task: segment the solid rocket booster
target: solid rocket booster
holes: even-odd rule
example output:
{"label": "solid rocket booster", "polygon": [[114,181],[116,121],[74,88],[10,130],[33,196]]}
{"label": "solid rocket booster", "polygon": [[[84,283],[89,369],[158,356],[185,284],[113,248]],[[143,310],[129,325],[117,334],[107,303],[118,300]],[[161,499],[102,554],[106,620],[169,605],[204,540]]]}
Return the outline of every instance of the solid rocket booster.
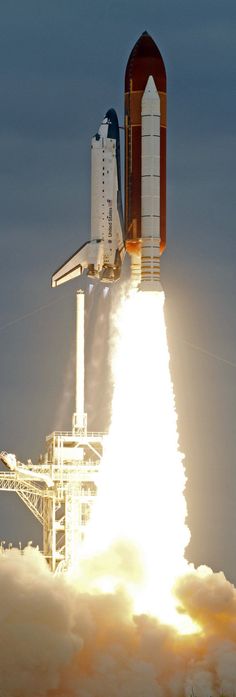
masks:
{"label": "solid rocket booster", "polygon": [[152,76],[149,76],[147,83],[142,99],[141,110],[141,239],[141,279],[140,290],[156,290],[160,280],[160,99]]}
{"label": "solid rocket booster", "polygon": [[158,290],[159,277],[158,279],[159,256],[164,251],[166,242],[166,74],[163,59],[155,43],[148,33],[144,32],[135,45],[131,53],[127,64],[125,76],[125,229],[126,249],[131,256],[131,269],[133,277],[136,282],[141,280],[141,288],[151,289],[147,284],[154,284]]}

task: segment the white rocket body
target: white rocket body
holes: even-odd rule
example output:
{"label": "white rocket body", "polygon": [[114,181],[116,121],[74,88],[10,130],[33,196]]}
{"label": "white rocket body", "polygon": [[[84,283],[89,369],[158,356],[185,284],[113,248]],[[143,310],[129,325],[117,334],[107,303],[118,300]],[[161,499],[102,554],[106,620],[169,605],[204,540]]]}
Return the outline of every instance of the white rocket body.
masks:
{"label": "white rocket body", "polygon": [[149,76],[144,93],[143,94],[141,112],[142,135],[141,150],[141,282],[139,288],[144,291],[161,291],[162,289],[160,282],[160,98],[153,77]]}
{"label": "white rocket body", "polygon": [[91,145],[91,232],[90,241],[86,243],[55,272],[52,277],[52,286],[57,286],[80,275],[85,269],[90,277],[96,277],[105,282],[117,280],[120,276],[121,266],[125,252],[123,237],[123,217],[121,195],[120,157],[120,147],[118,119],[114,110],[110,108],[99,128],[98,133],[92,138]]}
{"label": "white rocket body", "polygon": [[116,140],[113,138],[108,138],[106,133],[107,127],[102,124],[99,130],[100,140],[96,136],[92,138],[91,149],[91,243],[95,242],[99,239],[103,248],[102,259],[102,266],[109,268],[114,267],[117,249],[120,253],[124,247],[122,230],[119,210],[117,206],[118,180],[116,152]]}

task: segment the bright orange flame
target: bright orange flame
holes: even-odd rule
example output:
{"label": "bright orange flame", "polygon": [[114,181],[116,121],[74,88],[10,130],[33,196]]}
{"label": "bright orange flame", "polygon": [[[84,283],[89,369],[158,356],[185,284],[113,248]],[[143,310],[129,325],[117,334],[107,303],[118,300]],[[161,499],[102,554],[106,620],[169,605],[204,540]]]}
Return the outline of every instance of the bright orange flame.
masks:
{"label": "bright orange flame", "polygon": [[[193,624],[177,612],[172,590],[175,579],[187,571],[187,563],[184,557],[184,551],[191,535],[185,523],[187,510],[184,496],[185,478],[182,455],[178,448],[177,420],[174,396],[169,367],[169,357],[164,316],[164,293],[145,293],[132,291],[122,302],[114,319],[115,330],[117,334],[113,352],[113,372],[114,388],[111,423],[101,468],[100,484],[87,539],[87,556],[96,556],[92,585],[92,589],[111,590],[121,584],[127,589],[133,598],[135,611],[155,614],[163,621],[172,623],[182,631],[193,631]],[[109,548],[111,557],[116,558],[115,564],[109,563]]]}

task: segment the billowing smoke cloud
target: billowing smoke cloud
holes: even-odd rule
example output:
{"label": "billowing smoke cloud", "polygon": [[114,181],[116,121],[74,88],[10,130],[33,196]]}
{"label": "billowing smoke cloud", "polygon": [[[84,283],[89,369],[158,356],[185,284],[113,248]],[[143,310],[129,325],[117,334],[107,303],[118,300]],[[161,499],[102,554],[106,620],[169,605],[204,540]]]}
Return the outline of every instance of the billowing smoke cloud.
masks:
{"label": "billowing smoke cloud", "polygon": [[160,624],[157,619],[143,615],[133,617],[131,601],[121,588],[114,594],[88,594],[80,590],[79,582],[64,576],[52,576],[42,555],[35,550],[27,548],[22,556],[18,550],[6,551],[0,558],[0,596],[1,618],[0,647],[0,697],[162,697],[166,695],[172,697],[210,697],[221,695],[232,697],[236,688],[236,590],[225,578],[223,573],[215,574],[208,569],[190,570],[186,576],[178,580],[176,591],[182,611],[190,614],[202,627],[201,633],[189,636],[181,636],[172,628]]}
{"label": "billowing smoke cloud", "polygon": [[[90,334],[92,350],[87,359],[91,366],[87,388],[87,407],[89,416],[100,414],[107,422],[112,401],[109,435],[100,474],[100,486],[91,521],[92,552],[82,558],[76,576],[51,574],[43,557],[38,551],[28,547],[22,555],[20,550],[7,550],[0,557],[0,697],[223,697],[232,697],[236,689],[236,590],[225,578],[223,573],[215,574],[204,566],[196,570],[187,564],[184,554],[189,535],[186,525],[186,504],[184,496],[185,475],[182,456],[178,448],[177,420],[171,378],[161,295],[149,299],[141,294],[132,294],[118,314],[119,322],[109,321],[104,304],[109,304],[109,314],[116,316],[121,299],[116,291],[105,301],[103,296],[94,294],[87,312],[100,316],[94,336]],[[182,636],[175,628],[178,624],[165,624],[167,604],[174,581],[178,615],[190,617],[199,630]],[[114,387],[112,400],[111,379],[107,381],[104,403],[99,403],[99,384],[104,385],[104,343],[109,345],[109,357],[113,359],[112,371]],[[138,614],[135,598],[137,588],[144,585],[146,593],[141,606],[143,614]]]}

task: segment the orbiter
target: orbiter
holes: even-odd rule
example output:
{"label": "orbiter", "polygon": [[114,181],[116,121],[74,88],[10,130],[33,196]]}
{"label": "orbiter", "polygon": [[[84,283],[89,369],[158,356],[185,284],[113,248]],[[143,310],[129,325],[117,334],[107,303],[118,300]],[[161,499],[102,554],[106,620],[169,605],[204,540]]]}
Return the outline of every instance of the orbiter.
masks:
{"label": "orbiter", "polygon": [[79,275],[85,270],[90,277],[95,277],[106,283],[118,280],[126,250],[131,255],[131,274],[133,283],[143,290],[161,291],[160,278],[160,257],[165,248],[166,240],[166,76],[164,62],[157,46],[148,33],[144,32],[135,45],[128,60],[125,76],[125,222],[123,218],[121,188],[120,143],[118,118],[113,108],[108,111],[91,143],[91,239],[86,243],[52,275],[52,285],[56,286]]}
{"label": "orbiter", "polygon": [[52,275],[52,286],[56,286],[74,278],[86,270],[89,276],[98,278],[106,282],[117,280],[120,275],[121,264],[125,253],[123,229],[123,218],[121,188],[120,157],[120,143],[118,119],[115,111],[111,108],[106,114],[96,135],[92,138],[91,145],[91,238]]}

